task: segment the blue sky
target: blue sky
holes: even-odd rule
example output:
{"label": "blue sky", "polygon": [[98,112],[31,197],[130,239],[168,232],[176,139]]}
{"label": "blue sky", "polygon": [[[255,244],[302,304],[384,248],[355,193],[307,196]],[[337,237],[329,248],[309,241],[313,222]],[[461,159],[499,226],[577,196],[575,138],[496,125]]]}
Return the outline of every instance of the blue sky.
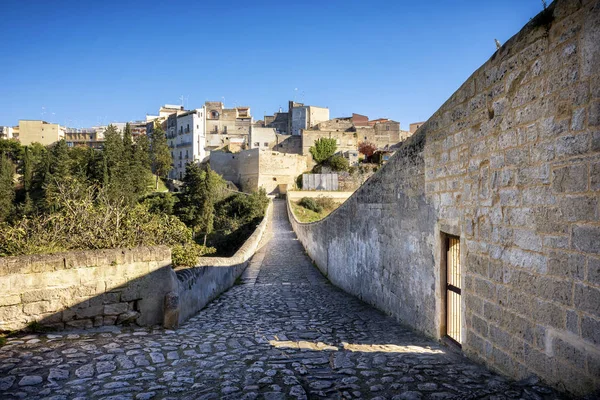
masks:
{"label": "blue sky", "polygon": [[205,100],[224,100],[226,106],[249,105],[256,120],[287,106],[288,99],[329,108],[333,118],[357,112],[373,118],[386,117],[400,121],[404,129],[411,122],[427,119],[495,50],[494,37],[504,43],[543,8],[540,0],[445,0],[411,1],[349,0],[257,1],[248,0],[171,2],[165,1],[74,1],[0,0],[1,27],[0,32],[0,125],[16,125],[19,119],[43,119],[74,127],[84,127],[104,123],[143,119],[147,113],[155,113],[162,103],[178,104],[182,95],[188,108],[200,107]]}

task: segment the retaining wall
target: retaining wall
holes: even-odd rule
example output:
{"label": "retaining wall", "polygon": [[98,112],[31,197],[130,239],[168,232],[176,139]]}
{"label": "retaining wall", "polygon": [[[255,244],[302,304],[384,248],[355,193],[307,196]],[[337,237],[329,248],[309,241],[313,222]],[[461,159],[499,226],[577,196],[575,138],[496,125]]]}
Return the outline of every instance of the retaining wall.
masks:
{"label": "retaining wall", "polygon": [[322,221],[302,225],[290,214],[293,227],[309,254],[332,282],[432,337],[442,338],[446,333],[444,244],[446,235],[460,236],[462,333],[459,338],[464,354],[518,380],[535,374],[553,386],[578,394],[600,389],[600,0],[558,0],[515,35],[463,84],[438,111],[407,140],[392,159],[339,208]]}
{"label": "retaining wall", "polygon": [[171,268],[171,252],[166,246],[70,252],[47,255],[37,255],[0,258],[0,330],[21,330],[33,322],[56,329],[73,328],[90,328],[95,326],[119,324],[125,322],[132,322],[142,325],[160,324],[163,320],[163,303],[165,294],[177,288],[177,282]]}
{"label": "retaining wall", "polygon": [[171,311],[173,315],[172,322],[166,325],[172,325],[176,322],[182,323],[195,314],[220,294],[233,286],[236,280],[242,273],[247,266],[251,258],[257,250],[261,240],[267,228],[269,220],[272,214],[272,201],[268,207],[264,218],[254,232],[236,253],[231,257],[202,257],[198,266],[176,270],[178,281],[178,306]]}

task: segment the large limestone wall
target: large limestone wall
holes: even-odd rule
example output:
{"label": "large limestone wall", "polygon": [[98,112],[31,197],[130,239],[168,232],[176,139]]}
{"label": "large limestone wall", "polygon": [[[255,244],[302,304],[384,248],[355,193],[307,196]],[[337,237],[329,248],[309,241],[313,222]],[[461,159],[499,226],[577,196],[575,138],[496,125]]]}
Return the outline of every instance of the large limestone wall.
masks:
{"label": "large limestone wall", "polygon": [[293,220],[293,226],[309,254],[334,283],[434,338],[445,334],[442,247],[444,233],[460,236],[462,269],[462,349],[465,354],[518,380],[535,374],[552,385],[579,394],[600,388],[600,31],[600,0],[558,0],[542,15],[535,18],[479,68],[417,132],[388,163],[327,219],[313,224],[301,224]]}
{"label": "large limestone wall", "polygon": [[158,246],[129,249],[118,249],[72,252],[49,255],[38,255],[0,258],[0,330],[18,330],[26,327],[33,322],[56,329],[73,328],[90,328],[94,326],[109,325],[131,322],[144,326],[163,323],[163,303],[165,294],[177,288],[177,282],[171,268],[171,253],[167,247]]}

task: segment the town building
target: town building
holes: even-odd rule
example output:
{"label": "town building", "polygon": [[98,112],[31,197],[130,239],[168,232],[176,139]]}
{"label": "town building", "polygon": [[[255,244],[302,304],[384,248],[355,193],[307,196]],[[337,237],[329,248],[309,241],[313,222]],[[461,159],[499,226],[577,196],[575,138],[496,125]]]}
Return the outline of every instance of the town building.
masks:
{"label": "town building", "polygon": [[14,139],[15,137],[15,131],[14,127],[8,126],[0,126],[0,139]]}
{"label": "town building", "polygon": [[46,146],[55,143],[64,138],[65,134],[65,129],[58,124],[54,124],[39,120],[19,120],[19,138],[22,145],[29,145],[36,142]]}
{"label": "town building", "polygon": [[95,127],[91,128],[85,128],[81,129],[73,128],[65,128],[65,135],[64,139],[69,147],[82,147],[101,148],[104,142],[103,129],[101,134],[99,138],[99,136],[97,128],[106,128],[104,127]]}
{"label": "town building", "polygon": [[329,120],[329,109],[324,107],[306,106],[302,103],[298,103],[291,101],[289,102],[288,121],[288,133],[294,135],[302,135],[302,130],[311,129],[319,123],[325,121]]}
{"label": "town building", "polygon": [[170,178],[180,180],[182,180],[185,175],[187,164],[194,162],[202,162],[207,157],[205,124],[206,118],[206,109],[203,107],[198,109],[171,114],[167,120],[167,129],[168,133],[167,137],[173,160],[173,168],[170,173]]}
{"label": "town building", "polygon": [[301,131],[302,143],[302,154],[308,156],[310,154],[309,150],[318,139],[325,138],[336,139],[337,152],[347,158],[352,166],[359,161],[358,151],[359,145],[364,142],[373,143],[378,150],[386,150],[404,140],[411,135],[411,132],[400,130],[400,123],[389,119],[383,118],[371,120],[366,116],[358,114],[354,114],[350,117],[336,118],[318,123],[311,129],[306,129]]}
{"label": "town building", "polygon": [[416,132],[418,128],[419,128],[427,121],[421,121],[423,122],[410,123],[409,128],[409,130],[411,134]]}
{"label": "town building", "polygon": [[207,146],[209,150],[225,148],[233,152],[239,151],[248,148],[250,129],[253,122],[251,114],[250,107],[241,106],[232,108],[225,108],[222,102],[207,101],[204,106],[206,110],[206,128]]}

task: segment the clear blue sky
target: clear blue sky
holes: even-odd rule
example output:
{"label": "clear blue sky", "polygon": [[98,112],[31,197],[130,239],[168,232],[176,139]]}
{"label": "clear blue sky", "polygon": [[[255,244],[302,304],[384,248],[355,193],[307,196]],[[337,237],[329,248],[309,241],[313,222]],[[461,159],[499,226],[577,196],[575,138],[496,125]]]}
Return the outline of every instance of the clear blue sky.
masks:
{"label": "clear blue sky", "polygon": [[329,107],[332,117],[361,113],[373,118],[388,117],[400,121],[404,129],[411,122],[427,119],[495,50],[494,37],[504,43],[543,8],[540,0],[394,0],[214,1],[78,1],[0,0],[1,25],[0,30],[0,125],[16,125],[19,119],[43,119],[74,127],[141,119],[165,103],[178,104],[180,95],[187,97],[186,106],[197,109],[206,100],[224,100],[226,106],[249,105],[256,120],[287,106],[287,101],[292,99],[309,104]]}

